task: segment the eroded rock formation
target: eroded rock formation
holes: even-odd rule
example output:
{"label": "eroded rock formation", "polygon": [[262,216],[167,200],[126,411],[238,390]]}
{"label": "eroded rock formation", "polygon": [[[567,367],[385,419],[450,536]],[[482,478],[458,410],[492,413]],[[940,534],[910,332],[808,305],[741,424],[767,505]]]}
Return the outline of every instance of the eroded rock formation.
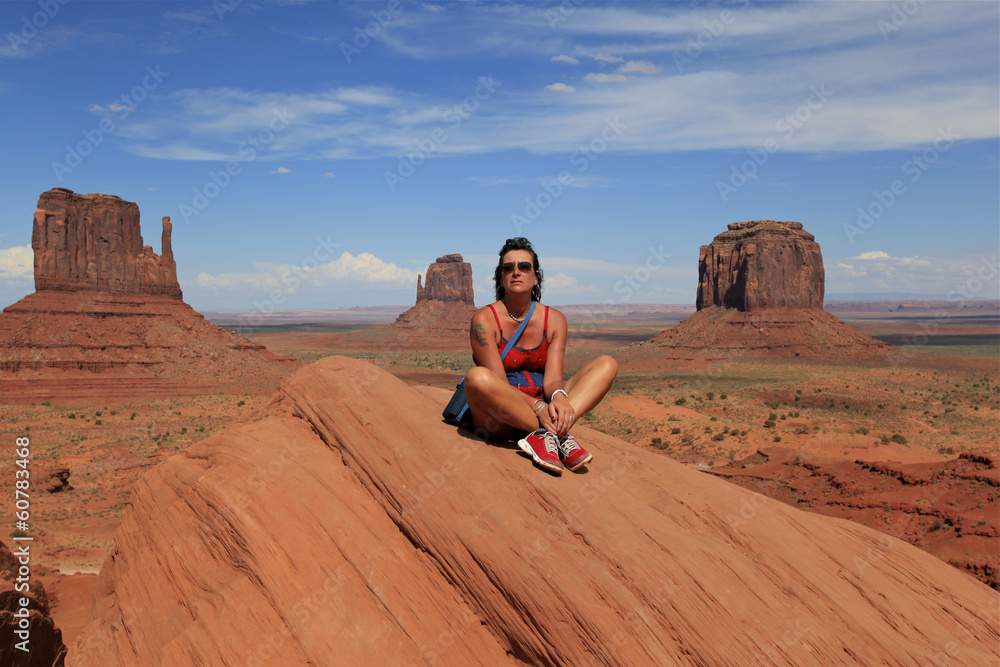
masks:
{"label": "eroded rock formation", "polygon": [[701,247],[699,261],[699,281],[696,305],[698,310],[714,305],[744,311],[769,308],[822,308],[824,292],[824,269],[819,245],[812,234],[804,231],[802,223],[762,220],[728,224],[728,231],[718,234],[710,245]]}
{"label": "eroded rock formation", "polygon": [[120,294],[166,295],[179,299],[183,296],[178,283],[171,245],[171,225],[169,217],[164,217],[161,241],[161,255],[155,254],[150,246],[142,245],[138,206],[113,195],[95,194],[79,195],[65,188],[54,188],[40,196],[34,219],[32,242],[36,290],[93,291]]}
{"label": "eroded rock formation", "polygon": [[231,388],[243,391],[272,391],[289,371],[301,365],[297,360],[272,354],[265,348],[233,332],[215,326],[182,301],[171,244],[170,218],[163,217],[162,256],[141,243],[138,206],[117,197],[99,194],[79,195],[60,187],[42,194],[34,218],[33,239],[36,291],[5,309],[0,317],[0,393],[6,402],[36,402],[46,400],[79,406],[99,397],[153,398],[162,396],[207,393]]}
{"label": "eroded rock formation", "polygon": [[[26,541],[15,544],[14,550],[17,555],[4,543],[0,543],[0,638],[0,664],[12,667],[62,667],[67,651],[61,632],[53,623],[48,597],[44,587],[39,579],[37,565],[31,562],[32,543]],[[27,577],[21,575],[22,558],[21,553],[26,546],[29,563]],[[27,610],[26,627],[22,624],[22,609]],[[21,608],[21,598],[27,600],[27,607]],[[25,651],[16,647],[20,642]],[[19,636],[16,631],[27,633]]]}
{"label": "eroded rock formation", "polygon": [[629,369],[660,367],[664,361],[700,366],[706,362],[729,361],[741,358],[886,358],[896,349],[862,333],[823,309],[824,271],[820,247],[813,235],[804,230],[802,223],[763,220],[729,224],[727,231],[717,235],[711,244],[701,247],[695,314],[647,341],[634,345],[623,356],[623,367]]}
{"label": "eroded rock formation", "polygon": [[364,361],[330,356],[296,372],[256,414],[169,458],[138,481],[95,589],[94,615],[70,655],[70,665],[310,664],[599,665],[915,663],[951,660],[957,645],[962,664],[996,664],[1000,637],[995,591],[929,554],[859,524],[806,513],[585,427],[575,433],[596,456],[585,473],[552,478],[511,447],[486,445],[441,422],[440,411],[450,391],[412,387]]}
{"label": "eroded rock formation", "polygon": [[428,267],[426,275],[426,284],[421,287],[421,278],[418,274],[417,287],[417,303],[427,300],[435,300],[449,302],[457,302],[473,305],[474,299],[471,264],[464,262],[461,254],[450,254],[438,258]]}
{"label": "eroded rock formation", "polygon": [[411,346],[419,341],[421,345],[436,345],[438,341],[452,348],[456,345],[467,344],[471,319],[475,312],[471,264],[464,262],[461,254],[451,254],[440,257],[428,267],[426,282],[423,286],[418,275],[416,305],[400,315],[389,328],[388,336],[405,336],[405,347]]}

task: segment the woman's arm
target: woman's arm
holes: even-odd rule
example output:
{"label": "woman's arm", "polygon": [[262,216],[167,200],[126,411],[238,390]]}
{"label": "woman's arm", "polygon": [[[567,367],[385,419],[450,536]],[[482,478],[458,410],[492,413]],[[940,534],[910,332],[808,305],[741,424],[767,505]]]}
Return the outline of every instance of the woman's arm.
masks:
{"label": "woman's arm", "polygon": [[498,348],[500,333],[491,312],[487,306],[478,310],[473,317],[470,327],[470,338],[473,358],[477,366],[482,366],[489,369],[506,381],[506,375]]}
{"label": "woman's arm", "polygon": [[566,344],[568,329],[565,316],[556,309],[549,309],[548,333],[549,343],[543,382],[545,398],[550,402],[547,410],[552,426],[548,428],[560,436],[567,432],[573,423],[574,411],[565,393],[563,376]]}

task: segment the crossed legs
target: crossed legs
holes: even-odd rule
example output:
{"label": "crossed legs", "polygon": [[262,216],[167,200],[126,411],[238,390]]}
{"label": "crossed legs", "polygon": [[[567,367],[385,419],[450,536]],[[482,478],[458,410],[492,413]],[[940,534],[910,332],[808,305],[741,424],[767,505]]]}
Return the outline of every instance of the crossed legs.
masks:
{"label": "crossed legs", "polygon": [[[530,432],[538,427],[538,421],[531,408],[531,400],[526,400],[526,395],[486,368],[478,366],[470,369],[465,379],[466,397],[469,403],[474,430],[484,429],[489,437],[495,439],[509,438],[514,432]],[[566,382],[565,388],[577,420],[596,406],[608,392],[617,374],[617,362],[609,355],[601,355],[586,364]]]}

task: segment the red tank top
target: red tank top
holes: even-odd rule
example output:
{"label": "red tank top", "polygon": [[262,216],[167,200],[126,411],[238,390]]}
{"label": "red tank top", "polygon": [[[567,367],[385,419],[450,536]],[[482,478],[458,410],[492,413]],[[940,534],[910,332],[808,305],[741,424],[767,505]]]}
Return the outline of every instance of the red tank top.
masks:
{"label": "red tank top", "polygon": [[[549,344],[547,337],[547,326],[548,308],[546,305],[543,326],[543,339],[539,345],[529,350],[514,346],[503,360],[504,372],[523,371],[544,372]],[[500,319],[494,306],[490,304],[489,306],[494,315],[501,334],[501,341],[497,349],[501,354],[508,341],[503,337]]]}

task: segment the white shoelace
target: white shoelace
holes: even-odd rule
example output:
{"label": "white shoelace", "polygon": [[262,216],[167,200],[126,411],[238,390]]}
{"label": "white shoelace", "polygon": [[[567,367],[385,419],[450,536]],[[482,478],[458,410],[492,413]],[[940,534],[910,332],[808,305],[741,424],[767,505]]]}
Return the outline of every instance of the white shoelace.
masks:
{"label": "white shoelace", "polygon": [[558,455],[558,446],[559,442],[557,436],[550,432],[546,432],[544,439],[547,452],[554,455]]}
{"label": "white shoelace", "polygon": [[560,441],[560,445],[564,451],[564,454],[568,454],[580,448],[573,437],[568,434]]}

